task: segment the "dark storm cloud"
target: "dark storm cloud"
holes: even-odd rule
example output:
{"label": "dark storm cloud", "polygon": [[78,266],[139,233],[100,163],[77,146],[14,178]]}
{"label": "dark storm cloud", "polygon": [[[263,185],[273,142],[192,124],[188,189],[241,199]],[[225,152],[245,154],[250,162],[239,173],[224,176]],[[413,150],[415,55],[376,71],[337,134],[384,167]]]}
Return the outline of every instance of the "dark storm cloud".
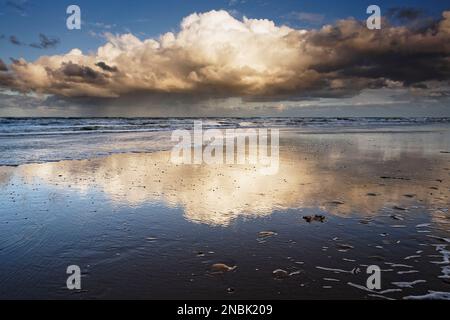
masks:
{"label": "dark storm cloud", "polygon": [[412,87],[415,88],[422,89],[426,89],[429,87],[424,83],[415,83],[417,84],[413,84]]}
{"label": "dark storm cloud", "polygon": [[421,33],[426,32],[437,32],[439,25],[439,21],[427,15],[425,11],[421,9],[409,7],[397,7],[395,8],[390,8],[386,13],[386,17],[393,23],[401,24],[406,26],[415,32]]}
{"label": "dark storm cloud", "polygon": [[14,81],[11,75],[3,72],[0,72],[0,86],[9,87],[10,87],[14,85]]}
{"label": "dark storm cloud", "polygon": [[97,84],[103,84],[105,81],[103,74],[96,71],[89,67],[80,65],[71,62],[63,64],[63,65],[59,71],[66,77],[71,81],[78,82],[83,82]]}
{"label": "dark storm cloud", "polygon": [[[60,42],[61,41],[57,38],[53,38],[49,37],[44,34],[40,33],[42,34],[39,34],[39,42],[29,44],[31,45],[29,46],[35,48],[40,49],[44,49],[53,48],[57,46]],[[9,38],[10,43],[19,46],[24,45],[24,43],[18,39],[18,37],[12,34]]]}
{"label": "dark storm cloud", "polygon": [[112,67],[108,65],[104,62],[99,62],[95,64],[97,66],[103,70],[109,72],[117,72],[118,70],[118,68],[114,66]]}
{"label": "dark storm cloud", "polygon": [[0,71],[8,71],[8,69],[6,65],[3,61],[4,60],[0,59]]}
{"label": "dark storm cloud", "polygon": [[12,35],[9,38],[10,43],[16,45],[20,46],[21,44],[22,46],[22,43],[16,36]]}
{"label": "dark storm cloud", "polygon": [[6,6],[12,9],[22,15],[25,15],[27,10],[28,2],[27,0],[7,0],[5,4],[6,4]]}
{"label": "dark storm cloud", "polygon": [[428,29],[421,32],[404,29],[397,29],[389,26],[375,32],[367,29],[363,23],[350,20],[341,21],[335,26],[311,33],[306,42],[312,45],[311,51],[319,47],[326,50],[318,51],[317,62],[310,67],[322,74],[328,74],[328,78],[334,78],[343,81],[352,80],[348,84],[364,81],[369,88],[385,85],[385,80],[398,81],[407,86],[420,82],[431,80],[445,80],[450,79],[450,27],[448,19],[432,24],[439,29]]}
{"label": "dark storm cloud", "polygon": [[26,65],[25,62],[22,61],[18,59],[16,59],[12,57],[10,57],[11,62],[14,64],[18,65],[22,65],[22,66]]}
{"label": "dark storm cloud", "polygon": [[44,49],[53,48],[57,46],[60,42],[61,41],[57,38],[53,38],[49,37],[44,34],[40,33],[42,34],[39,34],[39,42],[30,44],[31,47],[40,49]]}
{"label": "dark storm cloud", "polygon": [[424,11],[420,9],[411,7],[395,7],[388,9],[388,10],[386,14],[390,19],[397,19],[403,21],[407,21],[414,20],[420,18],[424,15]]}
{"label": "dark storm cloud", "polygon": [[[339,78],[387,79],[401,82],[407,86],[420,82],[431,80],[445,80],[450,78],[450,66],[448,62],[448,55],[442,53],[424,52],[389,52],[381,53],[368,53],[362,57],[358,56],[349,57],[350,63],[332,65],[327,71],[333,71]],[[385,86],[383,81],[370,82],[375,86]],[[322,64],[321,68],[327,67]]]}

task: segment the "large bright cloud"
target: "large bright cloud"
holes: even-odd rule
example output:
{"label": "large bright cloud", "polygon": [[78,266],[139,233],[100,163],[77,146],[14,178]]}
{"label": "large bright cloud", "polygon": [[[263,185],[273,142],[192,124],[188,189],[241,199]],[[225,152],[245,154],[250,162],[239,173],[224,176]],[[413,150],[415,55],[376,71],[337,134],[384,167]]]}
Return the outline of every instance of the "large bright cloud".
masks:
{"label": "large bright cloud", "polygon": [[18,58],[9,67],[0,62],[0,85],[19,91],[52,94],[68,97],[120,97],[139,92],[161,94],[172,93],[203,96],[226,97],[240,96],[250,99],[272,99],[276,97],[295,98],[306,96],[335,97],[355,94],[366,88],[397,87],[411,87],[422,93],[427,92],[428,83],[439,83],[446,89],[450,75],[450,11],[444,12],[441,19],[421,29],[390,25],[384,21],[382,30],[368,30],[364,23],[351,19],[342,20],[333,25],[328,25],[318,30],[301,30],[275,25],[273,21],[258,19],[236,19],[225,11],[212,11],[201,14],[195,13],[183,19],[178,33],[169,32],[156,39],[141,40],[131,34],[116,35],[108,34],[106,44],[96,50],[96,54],[86,54],[75,48],[65,55],[43,56],[32,63]]}

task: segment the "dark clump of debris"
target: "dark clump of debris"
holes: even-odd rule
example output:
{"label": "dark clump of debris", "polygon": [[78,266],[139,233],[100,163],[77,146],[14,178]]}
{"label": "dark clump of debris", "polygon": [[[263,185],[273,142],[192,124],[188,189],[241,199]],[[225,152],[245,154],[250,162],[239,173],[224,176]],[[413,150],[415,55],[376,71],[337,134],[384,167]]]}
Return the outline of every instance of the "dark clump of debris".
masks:
{"label": "dark clump of debris", "polygon": [[325,221],[326,217],[322,215],[317,215],[317,214],[313,216],[303,216],[303,219],[307,222],[309,223],[314,222],[319,222],[323,223]]}

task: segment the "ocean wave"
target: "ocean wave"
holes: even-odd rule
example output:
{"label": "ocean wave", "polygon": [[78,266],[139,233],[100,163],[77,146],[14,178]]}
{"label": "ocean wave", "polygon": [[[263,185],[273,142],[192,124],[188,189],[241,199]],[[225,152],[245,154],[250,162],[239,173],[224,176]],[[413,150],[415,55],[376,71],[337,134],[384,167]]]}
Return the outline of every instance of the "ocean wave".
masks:
{"label": "ocean wave", "polygon": [[361,128],[384,127],[395,127],[413,125],[450,124],[450,118],[346,118],[338,117],[336,118],[197,118],[113,118],[0,118],[0,136],[33,135],[49,135],[91,133],[109,133],[163,131],[181,129],[189,130],[193,128],[194,120],[202,120],[204,129],[215,128],[245,128],[268,127],[278,127],[315,129],[334,128]]}
{"label": "ocean wave", "polygon": [[293,129],[295,133],[308,134],[349,134],[372,132],[385,133],[448,130],[450,122],[450,118],[196,118],[172,118],[168,119],[160,118],[0,118],[0,165],[19,165],[27,163],[37,163],[70,159],[84,159],[117,153],[136,152],[150,152],[170,147],[172,143],[171,138],[171,131],[178,129],[190,130],[194,128],[194,120],[202,120],[203,129],[256,128],[277,128],[289,130]]}

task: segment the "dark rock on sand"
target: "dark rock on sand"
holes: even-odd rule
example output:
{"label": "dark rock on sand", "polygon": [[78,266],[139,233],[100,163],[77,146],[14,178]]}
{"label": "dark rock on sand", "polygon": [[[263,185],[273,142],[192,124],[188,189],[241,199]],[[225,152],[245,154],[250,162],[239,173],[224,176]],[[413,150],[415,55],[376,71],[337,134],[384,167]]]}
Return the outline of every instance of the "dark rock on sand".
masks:
{"label": "dark rock on sand", "polygon": [[382,176],[379,178],[384,179],[400,180],[411,180],[410,178],[400,177],[383,176]]}
{"label": "dark rock on sand", "polygon": [[326,219],[325,216],[321,215],[316,215],[312,216],[303,216],[303,218],[306,222],[310,223],[314,221],[317,221],[323,223],[325,220]]}

